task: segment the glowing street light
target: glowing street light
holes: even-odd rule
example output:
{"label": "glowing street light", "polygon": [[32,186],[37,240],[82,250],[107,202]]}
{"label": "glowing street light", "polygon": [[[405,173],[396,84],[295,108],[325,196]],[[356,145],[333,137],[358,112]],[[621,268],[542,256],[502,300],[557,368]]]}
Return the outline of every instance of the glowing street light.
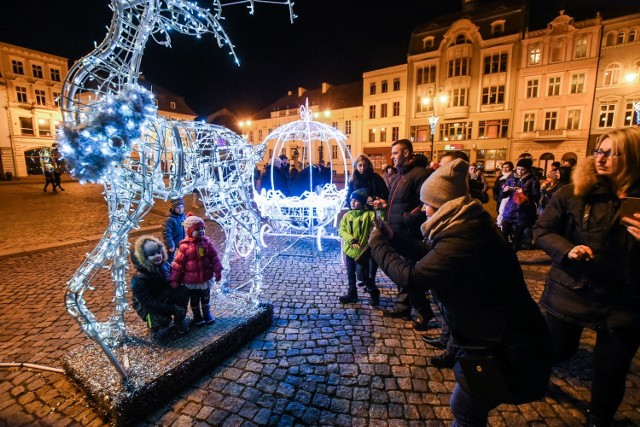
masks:
{"label": "glowing street light", "polygon": [[430,130],[430,138],[431,160],[435,162],[434,141],[434,136],[436,127],[440,117],[438,115],[438,107],[446,108],[448,101],[448,95],[444,90],[444,86],[440,86],[435,90],[435,94],[431,96],[428,95],[422,98],[421,103],[426,107],[432,104],[433,108],[432,114],[429,118]]}

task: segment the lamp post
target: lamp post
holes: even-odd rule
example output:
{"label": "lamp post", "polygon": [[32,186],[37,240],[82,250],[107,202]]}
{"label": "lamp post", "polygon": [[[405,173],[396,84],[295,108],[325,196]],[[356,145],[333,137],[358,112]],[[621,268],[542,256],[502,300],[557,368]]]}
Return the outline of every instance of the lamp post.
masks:
{"label": "lamp post", "polygon": [[426,106],[432,105],[432,115],[428,118],[430,127],[430,140],[431,160],[435,162],[436,158],[434,148],[435,131],[440,117],[438,115],[438,106],[446,107],[448,100],[448,96],[444,90],[444,86],[439,86],[433,93],[422,98],[422,104]]}

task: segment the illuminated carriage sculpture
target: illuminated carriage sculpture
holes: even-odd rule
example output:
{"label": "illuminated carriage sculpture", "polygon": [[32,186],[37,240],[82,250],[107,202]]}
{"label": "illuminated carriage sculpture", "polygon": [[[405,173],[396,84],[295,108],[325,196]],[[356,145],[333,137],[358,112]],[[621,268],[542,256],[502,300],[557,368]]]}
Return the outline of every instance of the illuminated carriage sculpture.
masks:
{"label": "illuminated carriage sculpture", "polygon": [[[251,178],[255,165],[263,156],[262,147],[253,147],[238,135],[223,127],[203,123],[172,120],[159,116],[152,95],[137,84],[144,47],[150,38],[163,45],[170,46],[170,31],[198,37],[207,33],[214,34],[220,46],[226,45],[235,58],[233,47],[220,23],[223,0],[212,0],[213,12],[185,0],[110,0],[113,17],[107,36],[92,52],[75,63],[64,82],[61,103],[65,126],[58,138],[64,158],[73,175],[82,182],[98,182],[104,184],[109,213],[109,225],[102,238],[68,283],[65,299],[67,309],[89,337],[97,343],[124,380],[128,378],[125,368],[116,358],[112,350],[125,342],[126,274],[129,234],[152,208],[155,199],[166,199],[184,196],[197,190],[201,194],[208,216],[219,222],[227,236],[223,259],[223,282],[227,281],[230,254],[233,248],[244,255],[253,254],[252,281],[248,299],[256,304],[261,285],[260,244],[257,240],[261,219],[253,207]],[[84,300],[85,291],[93,289],[96,274],[103,269],[110,270],[114,286],[114,313],[104,322],[99,322]],[[256,2],[287,4],[293,21],[292,0],[234,0],[226,4],[247,3],[251,13]]]}
{"label": "illuminated carriage sculpture", "polygon": [[[260,232],[261,243],[266,246],[265,236],[278,236],[298,238],[315,238],[318,250],[322,250],[322,239],[338,239],[337,235],[327,233],[327,227],[331,222],[335,226],[338,214],[345,205],[348,181],[353,162],[344,134],[331,126],[311,120],[313,114],[307,105],[300,107],[301,119],[284,125],[276,129],[264,139],[263,145],[273,146],[273,154],[265,177],[274,183],[274,164],[277,157],[288,149],[297,149],[301,156],[300,164],[301,170],[292,182],[292,195],[287,196],[277,189],[262,190],[254,193],[254,199],[265,221]],[[324,152],[325,147],[328,154],[337,153],[337,160],[342,162],[343,181],[339,183],[334,182],[333,168],[322,168],[318,166],[319,158],[315,157],[317,153]]]}

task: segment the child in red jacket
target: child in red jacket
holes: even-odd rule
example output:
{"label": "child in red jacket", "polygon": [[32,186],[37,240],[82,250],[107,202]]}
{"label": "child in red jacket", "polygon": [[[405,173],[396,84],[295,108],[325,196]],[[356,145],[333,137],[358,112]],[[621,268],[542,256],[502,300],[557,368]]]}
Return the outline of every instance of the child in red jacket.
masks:
{"label": "child in red jacket", "polygon": [[191,308],[193,315],[192,325],[199,326],[206,324],[212,324],[215,320],[210,311],[210,290],[215,276],[216,282],[221,280],[221,274],[223,267],[216,250],[211,241],[205,234],[205,224],[201,218],[189,213],[183,224],[187,236],[179,243],[171,268],[170,281],[172,287],[176,288],[182,282],[189,290]]}

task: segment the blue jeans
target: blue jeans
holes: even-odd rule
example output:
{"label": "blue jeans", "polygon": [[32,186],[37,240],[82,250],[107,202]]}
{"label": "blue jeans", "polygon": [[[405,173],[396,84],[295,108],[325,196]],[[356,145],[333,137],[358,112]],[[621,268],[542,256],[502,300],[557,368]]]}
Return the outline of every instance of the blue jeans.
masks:
{"label": "blue jeans", "polygon": [[473,396],[456,383],[450,401],[450,406],[454,419],[452,427],[486,427],[488,418],[488,413],[499,405],[500,402],[485,400]]}

